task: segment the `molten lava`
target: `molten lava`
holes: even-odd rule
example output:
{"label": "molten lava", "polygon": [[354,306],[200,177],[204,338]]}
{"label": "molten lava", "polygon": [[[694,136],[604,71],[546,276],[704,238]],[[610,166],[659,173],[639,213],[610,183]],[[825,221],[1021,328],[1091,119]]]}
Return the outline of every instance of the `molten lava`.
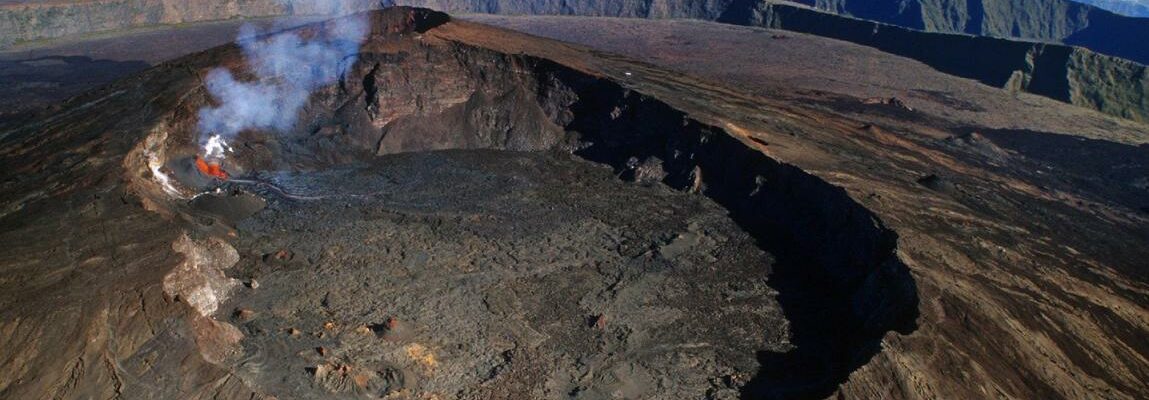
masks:
{"label": "molten lava", "polygon": [[202,174],[223,180],[227,180],[229,177],[226,171],[223,170],[220,164],[206,161],[203,157],[195,156],[195,164],[197,168]]}

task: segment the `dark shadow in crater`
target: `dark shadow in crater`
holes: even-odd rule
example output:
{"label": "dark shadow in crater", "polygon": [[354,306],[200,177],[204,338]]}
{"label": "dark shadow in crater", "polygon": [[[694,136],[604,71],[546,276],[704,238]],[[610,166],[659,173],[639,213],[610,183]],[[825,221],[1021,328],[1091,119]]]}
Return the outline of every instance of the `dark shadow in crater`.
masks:
{"label": "dark shadow in crater", "polygon": [[549,72],[574,89],[579,99],[572,107],[574,118],[566,127],[591,145],[577,153],[584,158],[613,166],[619,173],[650,157],[661,159],[667,185],[684,190],[697,189],[729,210],[731,218],[756,239],[760,247],[777,258],[769,283],[779,294],[778,300],[791,325],[793,350],[783,353],[761,352],[758,356],[762,368],[743,389],[743,398],[822,398],[832,393],[851,373],[879,352],[882,337],[889,331],[907,334],[915,330],[918,313],[917,289],[912,276],[896,255],[897,235],[868,210],[851,199],[843,190],[797,168],[777,162],[717,128],[688,119],[685,114],[661,102],[628,91],[615,84],[553,67]]}

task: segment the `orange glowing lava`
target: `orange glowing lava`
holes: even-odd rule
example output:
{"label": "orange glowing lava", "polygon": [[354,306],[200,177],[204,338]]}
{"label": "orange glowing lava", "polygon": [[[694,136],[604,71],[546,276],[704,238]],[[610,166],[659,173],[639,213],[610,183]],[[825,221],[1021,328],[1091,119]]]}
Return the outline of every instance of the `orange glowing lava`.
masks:
{"label": "orange glowing lava", "polygon": [[228,180],[228,175],[218,163],[210,163],[201,157],[197,156],[195,158],[195,163],[198,170],[205,175],[224,180]]}

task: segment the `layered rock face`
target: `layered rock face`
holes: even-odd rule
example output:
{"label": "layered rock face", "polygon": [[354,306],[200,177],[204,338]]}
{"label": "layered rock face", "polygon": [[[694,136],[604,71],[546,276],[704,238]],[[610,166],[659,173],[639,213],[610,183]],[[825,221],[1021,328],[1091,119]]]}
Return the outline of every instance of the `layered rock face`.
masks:
{"label": "layered rock face", "polygon": [[723,18],[725,22],[789,30],[849,41],[918,60],[949,74],[970,78],[993,86],[1032,93],[1138,121],[1149,121],[1149,69],[1144,65],[1077,47],[1016,41],[958,34],[929,33],[871,21],[841,17],[804,8],[780,4],[762,3]]}
{"label": "layered rock face", "polygon": [[803,3],[829,12],[931,32],[960,33],[1061,43],[1085,47],[1106,54],[1145,63],[1149,61],[1149,48],[1140,41],[1149,36],[1149,20],[1120,15],[1078,2],[1062,0],[906,0],[883,2],[840,0],[798,0]]}

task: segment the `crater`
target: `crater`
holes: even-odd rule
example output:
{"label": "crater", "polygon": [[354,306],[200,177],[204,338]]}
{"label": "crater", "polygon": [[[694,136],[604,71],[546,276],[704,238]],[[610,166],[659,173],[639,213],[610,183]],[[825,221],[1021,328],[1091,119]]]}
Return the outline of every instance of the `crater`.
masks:
{"label": "crater", "polygon": [[[254,317],[234,322],[244,332],[244,362],[234,367],[244,380],[286,397],[370,394],[382,397],[397,391],[478,397],[492,393],[518,393],[521,397],[802,398],[827,395],[879,351],[881,338],[891,331],[909,333],[915,326],[918,302],[915,282],[896,255],[897,235],[843,190],[795,167],[777,161],[721,130],[611,80],[543,59],[474,47],[421,34],[448,21],[445,15],[399,8],[373,15],[375,25],[350,70],[334,84],[314,90],[294,127],[284,132],[244,131],[232,142],[235,151],[224,166],[234,179],[222,183],[185,179],[185,186],[227,193],[198,201],[198,208],[239,232],[232,241],[241,256],[234,277],[260,285],[237,291],[216,318],[227,319],[227,310],[254,309]],[[211,102],[206,96],[183,104],[166,123],[172,138],[168,169],[185,171],[194,147],[196,108]],[[403,335],[377,335],[378,321],[399,321]],[[266,262],[265,254],[292,254],[290,262]]]}

